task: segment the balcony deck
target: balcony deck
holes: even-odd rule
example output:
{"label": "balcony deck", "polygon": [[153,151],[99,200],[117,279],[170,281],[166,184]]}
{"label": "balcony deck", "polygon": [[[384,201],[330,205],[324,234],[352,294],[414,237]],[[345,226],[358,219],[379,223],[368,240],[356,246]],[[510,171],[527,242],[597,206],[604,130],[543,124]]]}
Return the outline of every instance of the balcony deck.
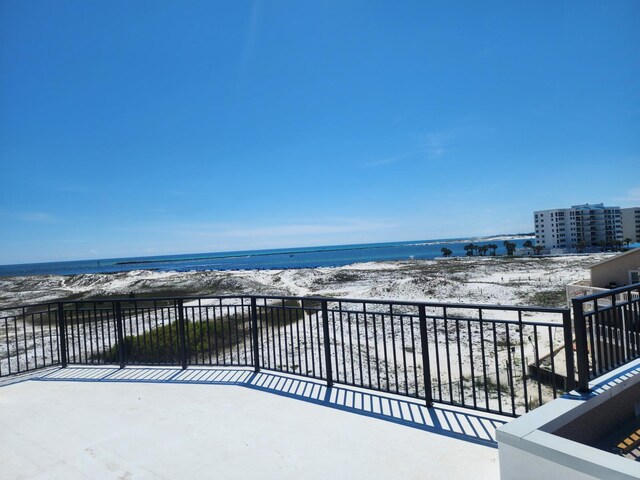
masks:
{"label": "balcony deck", "polygon": [[328,389],[323,383],[267,372],[254,373],[245,369],[201,368],[157,368],[70,367],[41,370],[27,377],[5,379],[0,384],[0,464],[6,478],[56,478],[67,479],[100,478],[381,478],[457,478],[498,479],[499,473],[494,429],[508,421],[505,417],[441,405],[428,409],[414,400],[338,386]]}

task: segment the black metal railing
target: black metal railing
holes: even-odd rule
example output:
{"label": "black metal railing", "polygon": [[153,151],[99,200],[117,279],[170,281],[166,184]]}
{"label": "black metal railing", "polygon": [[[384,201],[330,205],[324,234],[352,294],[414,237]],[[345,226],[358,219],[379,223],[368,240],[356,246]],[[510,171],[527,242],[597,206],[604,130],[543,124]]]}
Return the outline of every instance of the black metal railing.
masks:
{"label": "black metal railing", "polygon": [[170,298],[69,301],[0,310],[0,329],[4,329],[0,357],[0,377],[52,365],[177,365],[244,366],[265,369],[363,388],[421,399],[430,405],[433,401],[515,416],[525,412],[575,387],[575,376],[571,320],[569,309],[305,297],[259,296],[215,296]]}
{"label": "black metal railing", "polygon": [[58,318],[56,310],[57,304],[37,304],[33,305],[15,308],[0,308],[0,377],[61,364],[61,350],[65,347],[60,345],[59,338]]}
{"label": "black metal railing", "polygon": [[599,376],[640,357],[640,283],[573,299],[572,303],[575,322],[575,335],[578,371],[579,372],[578,385],[579,391],[589,392],[589,380]]}

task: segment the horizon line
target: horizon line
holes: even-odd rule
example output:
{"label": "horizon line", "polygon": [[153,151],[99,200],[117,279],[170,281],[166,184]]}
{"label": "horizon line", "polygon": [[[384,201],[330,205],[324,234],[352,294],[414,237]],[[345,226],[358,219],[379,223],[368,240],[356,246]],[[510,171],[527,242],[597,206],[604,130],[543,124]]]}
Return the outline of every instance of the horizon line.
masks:
{"label": "horizon line", "polygon": [[323,245],[313,245],[289,247],[267,248],[197,252],[172,253],[168,254],[113,257],[99,257],[64,260],[34,261],[14,263],[0,263],[0,267],[10,267],[30,265],[61,263],[83,262],[92,261],[112,261],[138,259],[148,259],[172,257],[179,257],[189,255],[195,256],[217,254],[226,256],[230,254],[240,254],[250,252],[270,252],[285,253],[289,251],[304,249],[314,249],[310,251],[317,251],[318,249],[331,248],[343,250],[348,250],[348,247],[371,245],[379,245],[415,243],[432,242],[441,242],[451,240],[462,240],[485,239],[497,237],[506,237],[533,236],[535,232],[520,232],[516,233],[500,233],[488,235],[476,235],[457,237],[426,239],[363,243]]}

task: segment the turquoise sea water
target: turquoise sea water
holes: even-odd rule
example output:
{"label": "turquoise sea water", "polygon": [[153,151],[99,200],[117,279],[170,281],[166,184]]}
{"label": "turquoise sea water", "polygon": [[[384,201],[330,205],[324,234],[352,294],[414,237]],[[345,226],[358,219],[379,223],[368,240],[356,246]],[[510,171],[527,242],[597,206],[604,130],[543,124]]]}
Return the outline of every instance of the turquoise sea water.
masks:
{"label": "turquoise sea water", "polygon": [[[40,263],[0,266],[0,276],[13,276],[51,274],[65,275],[91,273],[104,273],[137,270],[189,271],[206,270],[273,269],[306,268],[340,266],[360,262],[417,259],[430,259],[442,256],[441,248],[446,247],[453,251],[453,256],[465,256],[464,245],[472,241],[475,245],[498,244],[497,255],[506,254],[502,240],[460,239],[447,239],[316,247],[192,254],[144,257]],[[525,239],[512,241],[520,247]]]}

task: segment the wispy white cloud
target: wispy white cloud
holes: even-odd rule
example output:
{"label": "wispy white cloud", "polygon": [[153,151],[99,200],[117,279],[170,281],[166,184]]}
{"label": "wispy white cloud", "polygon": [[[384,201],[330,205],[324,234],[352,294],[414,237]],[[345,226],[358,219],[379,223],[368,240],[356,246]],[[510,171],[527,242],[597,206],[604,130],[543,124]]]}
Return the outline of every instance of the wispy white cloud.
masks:
{"label": "wispy white cloud", "polygon": [[220,233],[225,236],[236,237],[278,237],[295,236],[330,235],[342,233],[349,233],[368,232],[376,230],[392,228],[396,226],[394,223],[386,222],[374,222],[368,221],[356,220],[342,223],[302,223],[285,225],[263,226],[252,228],[242,228],[230,229]]}
{"label": "wispy white cloud", "polygon": [[59,186],[54,186],[52,189],[57,192],[64,193],[71,193],[76,194],[85,193],[89,193],[93,191],[92,188],[86,186],[72,185],[61,185]]}
{"label": "wispy white cloud", "polygon": [[424,142],[424,146],[426,153],[428,159],[436,159],[446,154],[449,148],[451,140],[451,133],[443,131],[439,131],[437,132],[432,132],[427,134]]}
{"label": "wispy white cloud", "polygon": [[262,0],[254,0],[251,4],[251,10],[240,58],[240,69],[239,73],[240,77],[240,82],[244,82],[247,76],[247,72],[252,61],[253,63],[262,15],[263,4]]}
{"label": "wispy white cloud", "polygon": [[53,223],[59,221],[59,218],[48,212],[36,211],[21,211],[4,210],[0,209],[0,219],[7,221],[31,223]]}
{"label": "wispy white cloud", "polygon": [[57,219],[52,215],[45,212],[23,212],[19,213],[16,213],[12,215],[16,220],[24,222],[37,223],[52,223]]}
{"label": "wispy white cloud", "polygon": [[174,196],[187,196],[193,193],[185,190],[174,189],[170,189],[165,192],[168,194]]}
{"label": "wispy white cloud", "polygon": [[479,60],[483,60],[487,59],[491,57],[493,53],[492,49],[487,47],[482,47],[476,54],[476,59]]}
{"label": "wispy white cloud", "polygon": [[626,192],[625,200],[629,202],[633,202],[640,203],[640,186],[631,189]]}
{"label": "wispy white cloud", "polygon": [[424,160],[425,156],[427,160],[435,160],[445,156],[451,149],[455,135],[454,130],[436,130],[428,133],[420,137],[416,145],[409,147],[407,152],[389,156],[367,162],[362,165],[366,168],[379,167],[409,161]]}
{"label": "wispy white cloud", "polygon": [[624,194],[611,198],[611,203],[619,204],[623,207],[636,206],[640,206],[640,186],[636,186],[627,190]]}
{"label": "wispy white cloud", "polygon": [[400,226],[396,221],[385,219],[370,220],[356,219],[326,219],[315,222],[303,221],[299,222],[293,221],[286,222],[274,220],[271,224],[259,223],[215,223],[199,222],[187,223],[159,222],[151,223],[141,227],[131,227],[138,233],[151,233],[155,235],[160,235],[167,240],[186,239],[190,242],[199,243],[205,242],[210,243],[235,245],[239,248],[267,248],[276,246],[313,245],[355,240],[369,236],[392,231]]}
{"label": "wispy white cloud", "polygon": [[392,156],[368,162],[363,165],[365,167],[375,167],[387,165],[399,162],[411,156],[410,154],[400,155]]}

